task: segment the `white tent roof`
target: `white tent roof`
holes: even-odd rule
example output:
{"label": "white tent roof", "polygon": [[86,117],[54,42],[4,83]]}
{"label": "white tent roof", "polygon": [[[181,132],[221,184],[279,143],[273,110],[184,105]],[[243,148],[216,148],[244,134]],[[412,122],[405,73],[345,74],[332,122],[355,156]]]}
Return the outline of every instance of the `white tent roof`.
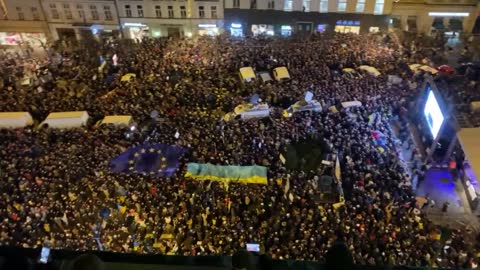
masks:
{"label": "white tent roof", "polygon": [[52,128],[71,128],[80,127],[87,124],[89,117],[87,111],[74,111],[70,112],[60,112],[50,113],[43,123],[40,125],[48,124]]}
{"label": "white tent roof", "polygon": [[480,180],[480,128],[463,128],[456,134],[459,140],[464,152],[467,159],[478,180]]}
{"label": "white tent roof", "polygon": [[113,115],[111,116],[105,116],[103,120],[101,120],[101,124],[111,124],[119,126],[122,125],[127,126],[131,124],[132,120],[132,116],[130,115]]}
{"label": "white tent roof", "polygon": [[33,124],[33,120],[31,115],[27,112],[1,112],[0,115],[0,128],[18,128],[28,126]]}
{"label": "white tent roof", "polygon": [[254,80],[256,77],[255,78],[255,73],[252,67],[244,67],[239,69],[240,73],[242,79],[248,81]]}

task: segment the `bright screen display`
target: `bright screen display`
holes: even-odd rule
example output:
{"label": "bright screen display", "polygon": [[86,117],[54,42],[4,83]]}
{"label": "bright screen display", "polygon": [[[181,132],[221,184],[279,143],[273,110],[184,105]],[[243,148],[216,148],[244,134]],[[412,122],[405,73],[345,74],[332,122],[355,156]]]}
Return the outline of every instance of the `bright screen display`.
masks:
{"label": "bright screen display", "polygon": [[438,102],[435,96],[433,91],[430,89],[428,89],[428,95],[426,103],[424,109],[424,114],[429,127],[431,133],[434,139],[438,137],[437,136],[444,121],[444,116],[441,110]]}

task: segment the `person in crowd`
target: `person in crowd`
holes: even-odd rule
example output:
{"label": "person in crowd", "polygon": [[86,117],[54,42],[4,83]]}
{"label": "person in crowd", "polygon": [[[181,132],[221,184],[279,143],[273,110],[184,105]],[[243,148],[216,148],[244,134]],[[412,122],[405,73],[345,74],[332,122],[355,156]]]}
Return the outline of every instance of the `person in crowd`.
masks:
{"label": "person in crowd", "polygon": [[[137,136],[126,138],[127,128],[104,126],[62,130],[47,128],[0,129],[0,244],[27,247],[49,246],[62,249],[189,255],[233,254],[249,243],[259,243],[263,251],[274,259],[314,260],[324,262],[329,249],[341,240],[356,264],[456,267],[477,261],[474,245],[462,233],[452,234],[449,244],[451,252],[445,252],[437,234],[439,228],[415,211],[415,199],[408,172],[402,165],[390,124],[392,117],[405,117],[412,93],[407,82],[415,79],[408,68],[405,47],[393,41],[386,42],[376,36],[344,34],[318,34],[309,37],[282,39],[246,38],[240,41],[227,37],[184,39],[146,39],[136,43],[126,41],[92,42],[75,47],[60,45],[54,47],[49,60],[2,58],[1,69],[3,87],[0,92],[1,111],[29,111],[38,123],[51,112],[86,110],[95,122],[107,115],[132,115],[141,128]],[[109,169],[110,161],[131,146],[142,143],[151,127],[156,127],[155,142],[188,148],[175,175],[168,178],[134,174],[113,174]],[[341,184],[345,199],[340,205],[319,202],[321,179],[329,170],[303,170],[287,169],[279,157],[289,144],[313,138],[321,138],[329,153],[339,157],[342,169]],[[184,177],[186,162],[210,163],[220,165],[262,165],[268,167],[268,185],[197,181]],[[221,117],[256,94],[273,107],[284,108],[303,98],[308,89],[321,104],[322,112],[302,112],[285,119],[274,109],[270,118],[260,120],[223,122]],[[290,72],[291,80],[282,82],[239,82],[238,69],[248,65],[259,71],[285,66]],[[362,65],[373,65],[383,74],[377,77],[362,72],[353,79],[343,75],[342,68],[356,68]],[[395,74],[406,80],[400,85],[388,85],[386,74]],[[360,101],[363,106],[343,108],[340,104],[347,101]],[[30,76],[33,82],[27,86],[20,83],[25,76]],[[158,111],[160,121],[152,122],[151,111]],[[120,80],[128,72],[137,76],[129,81]],[[100,217],[100,211],[109,209],[108,217]],[[284,186],[288,179],[290,188],[287,195]],[[377,117],[373,122],[368,119],[374,112]]]}

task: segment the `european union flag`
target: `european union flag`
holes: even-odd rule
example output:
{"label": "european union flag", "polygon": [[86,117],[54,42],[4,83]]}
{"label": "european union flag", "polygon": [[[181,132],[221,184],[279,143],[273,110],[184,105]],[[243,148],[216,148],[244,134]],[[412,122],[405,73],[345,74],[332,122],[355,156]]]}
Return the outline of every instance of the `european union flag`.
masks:
{"label": "european union flag", "polygon": [[156,177],[170,177],[176,170],[179,164],[179,160],[187,150],[178,146],[172,146],[161,144],[143,144],[129,149],[111,161],[110,166],[111,171],[117,173],[137,174],[150,175]]}

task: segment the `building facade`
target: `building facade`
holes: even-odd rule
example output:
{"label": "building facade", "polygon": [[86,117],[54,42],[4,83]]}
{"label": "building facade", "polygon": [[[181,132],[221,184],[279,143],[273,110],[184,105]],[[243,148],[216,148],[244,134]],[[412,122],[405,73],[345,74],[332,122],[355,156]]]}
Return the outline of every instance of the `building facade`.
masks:
{"label": "building facade", "polygon": [[394,1],[391,14],[393,27],[406,31],[419,32],[429,34],[434,30],[440,30],[448,32],[472,32],[475,24],[480,14],[480,1],[476,0],[398,0]]}
{"label": "building facade", "polygon": [[330,30],[340,32],[364,33],[369,32],[374,32],[387,29],[389,21],[387,16],[390,14],[393,0],[225,0],[225,22],[226,28],[234,35],[248,34],[289,35],[294,32],[321,32]]}
{"label": "building facade", "polygon": [[10,1],[0,0],[0,46],[8,46],[28,44],[29,45],[40,45],[46,41],[48,30],[48,26],[45,20],[44,14],[39,0],[25,1]]}
{"label": "building facade", "polygon": [[69,38],[80,39],[88,37],[86,36],[118,35],[120,31],[118,15],[114,0],[41,0],[41,2],[50,33],[53,39]]}
{"label": "building facade", "polygon": [[121,25],[125,37],[134,38],[140,38],[145,35],[153,37],[170,36],[185,36],[189,37],[195,35],[217,35],[222,31],[224,14],[223,4],[223,0],[204,0],[200,1],[194,0],[116,0],[119,12]]}
{"label": "building facade", "polygon": [[447,32],[480,32],[480,0],[475,0],[0,0],[0,46],[40,43],[49,37],[53,40],[64,38],[82,39],[89,35],[100,36],[116,35],[131,38],[171,36],[214,35],[226,31],[236,36],[265,34],[270,35],[289,35],[295,32],[317,32],[328,31],[364,33],[390,29],[399,29],[413,32],[432,33],[433,28]]}

